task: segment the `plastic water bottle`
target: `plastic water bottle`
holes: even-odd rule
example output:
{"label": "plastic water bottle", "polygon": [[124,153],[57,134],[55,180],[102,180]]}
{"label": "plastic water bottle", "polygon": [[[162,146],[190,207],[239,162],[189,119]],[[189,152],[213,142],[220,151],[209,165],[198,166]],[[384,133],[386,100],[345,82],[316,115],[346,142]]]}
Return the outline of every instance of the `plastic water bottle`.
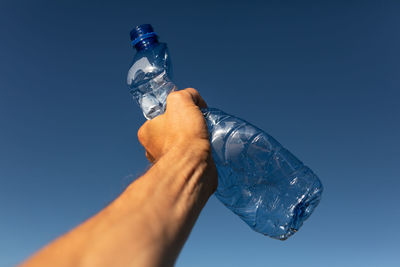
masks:
{"label": "plastic water bottle", "polygon": [[[202,110],[209,130],[212,155],[218,170],[218,187],[215,194],[218,199],[242,219],[254,230],[271,237],[283,240],[295,233],[310,215],[319,203],[323,189],[321,182],[313,172],[271,136],[247,122],[217,109],[210,108]],[[158,38],[151,25],[145,24],[135,27],[130,34],[132,44],[137,50],[127,77],[127,82],[131,93],[140,106],[146,119],[151,119],[163,113],[165,109],[167,95],[177,88],[171,80],[171,66],[168,50],[165,43],[158,42]]]}

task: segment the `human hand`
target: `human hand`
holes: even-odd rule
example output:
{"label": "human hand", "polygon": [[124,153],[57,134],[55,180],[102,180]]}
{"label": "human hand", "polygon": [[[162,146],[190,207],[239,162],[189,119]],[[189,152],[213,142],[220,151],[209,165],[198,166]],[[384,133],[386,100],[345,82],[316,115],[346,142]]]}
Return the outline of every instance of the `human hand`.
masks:
{"label": "human hand", "polygon": [[138,138],[140,142],[146,150],[146,156],[151,163],[153,163],[162,157],[166,153],[173,148],[179,147],[184,149],[189,147],[194,148],[200,153],[210,154],[210,147],[207,126],[204,118],[199,108],[206,108],[207,106],[205,102],[198,92],[192,88],[191,88],[170,93],[167,99],[166,113],[146,122],[138,131]]}

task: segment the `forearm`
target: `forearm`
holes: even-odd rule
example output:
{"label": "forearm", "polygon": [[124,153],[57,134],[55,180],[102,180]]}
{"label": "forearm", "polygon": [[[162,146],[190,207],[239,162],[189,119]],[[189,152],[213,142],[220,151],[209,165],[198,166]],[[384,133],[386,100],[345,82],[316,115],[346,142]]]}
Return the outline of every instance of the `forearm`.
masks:
{"label": "forearm", "polygon": [[198,145],[190,144],[186,146],[175,147],[160,159],[147,173],[139,183],[133,183],[127,191],[131,190],[132,195],[140,192],[141,195],[137,197],[142,200],[143,206],[142,210],[148,212],[147,216],[141,217],[145,219],[137,224],[142,225],[141,229],[146,229],[152,234],[146,235],[149,239],[147,244],[145,244],[145,250],[154,254],[150,256],[153,259],[158,258],[162,260],[162,266],[167,266],[172,265],[182,247],[203,207],[212,193],[215,191],[217,184],[217,176],[213,177],[215,167],[211,159],[209,151],[209,147],[205,148],[204,144]]}
{"label": "forearm", "polygon": [[120,266],[172,266],[203,206],[216,187],[216,177],[212,176],[214,166],[210,157],[209,147],[204,143],[175,146],[167,153],[144,175],[129,186],[113,203],[96,215],[78,227],[46,247],[30,260],[24,266]]}

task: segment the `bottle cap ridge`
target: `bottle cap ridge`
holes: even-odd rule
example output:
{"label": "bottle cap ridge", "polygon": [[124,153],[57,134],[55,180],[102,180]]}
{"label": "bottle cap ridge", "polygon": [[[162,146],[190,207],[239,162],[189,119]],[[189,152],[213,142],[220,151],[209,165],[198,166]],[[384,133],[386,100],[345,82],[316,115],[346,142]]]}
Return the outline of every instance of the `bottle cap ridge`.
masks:
{"label": "bottle cap ridge", "polygon": [[140,25],[135,27],[135,28],[131,30],[130,35],[131,42],[132,46],[134,46],[141,41],[148,38],[157,36],[157,34],[155,33],[151,24],[144,24]]}

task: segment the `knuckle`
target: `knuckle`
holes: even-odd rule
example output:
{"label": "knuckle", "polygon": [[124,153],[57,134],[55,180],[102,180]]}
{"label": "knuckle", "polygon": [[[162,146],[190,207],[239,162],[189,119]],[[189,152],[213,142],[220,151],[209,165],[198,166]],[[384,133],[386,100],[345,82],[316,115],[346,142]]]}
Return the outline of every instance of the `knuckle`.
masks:
{"label": "knuckle", "polygon": [[197,89],[193,88],[187,88],[186,90],[195,95],[199,95],[199,93]]}
{"label": "knuckle", "polygon": [[185,94],[187,94],[183,91],[174,91],[176,92],[172,92],[168,95],[167,100],[167,102],[177,102],[181,101],[185,98]]}
{"label": "knuckle", "polygon": [[146,132],[145,134],[146,129],[145,131],[145,125],[144,125],[140,127],[137,133],[137,135],[139,142],[143,144],[145,140]]}

